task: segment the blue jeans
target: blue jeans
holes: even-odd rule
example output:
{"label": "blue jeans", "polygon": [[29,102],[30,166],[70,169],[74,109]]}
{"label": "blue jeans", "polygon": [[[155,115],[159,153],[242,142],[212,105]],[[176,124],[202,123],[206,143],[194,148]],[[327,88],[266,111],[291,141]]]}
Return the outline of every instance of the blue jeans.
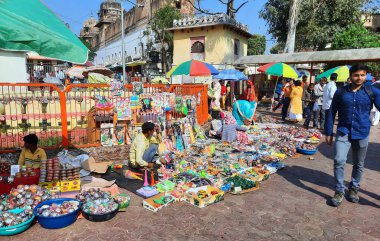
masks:
{"label": "blue jeans", "polygon": [[[326,117],[331,113],[331,108],[324,110],[325,114],[325,118]],[[327,121],[326,123],[325,121],[324,126],[324,130],[326,130]]]}
{"label": "blue jeans", "polygon": [[364,169],[364,163],[366,156],[368,146],[369,136],[365,139],[361,140],[352,140],[348,134],[344,134],[338,131],[336,135],[335,146],[334,171],[335,182],[336,184],[335,188],[337,192],[345,192],[344,177],[344,170],[347,159],[348,154],[350,147],[352,147],[352,151],[353,167],[351,180],[349,188],[359,188]]}
{"label": "blue jeans", "polygon": [[154,161],[154,157],[158,150],[158,145],[156,144],[150,144],[150,146],[145,151],[142,158],[143,158],[143,160],[149,163],[155,162]]}

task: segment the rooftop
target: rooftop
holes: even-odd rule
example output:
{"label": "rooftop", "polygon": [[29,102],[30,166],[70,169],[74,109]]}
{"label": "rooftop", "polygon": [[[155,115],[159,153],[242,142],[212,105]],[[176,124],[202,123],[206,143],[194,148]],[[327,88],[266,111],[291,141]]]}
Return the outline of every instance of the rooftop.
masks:
{"label": "rooftop", "polygon": [[173,27],[166,30],[178,30],[182,29],[195,28],[211,26],[220,25],[227,25],[232,27],[236,30],[242,31],[240,32],[245,35],[248,35],[249,38],[251,35],[249,32],[248,26],[237,21],[237,20],[230,17],[225,14],[220,14],[216,15],[210,15],[202,16],[188,17],[178,20],[174,20],[173,23]]}
{"label": "rooftop", "polygon": [[363,62],[380,61],[380,48],[366,48],[364,49],[355,49],[337,50],[327,51],[305,52],[301,52],[289,54],[278,54],[262,55],[242,56],[235,61],[235,65],[264,64],[272,62],[280,62],[292,64],[293,63],[316,63],[339,62]]}

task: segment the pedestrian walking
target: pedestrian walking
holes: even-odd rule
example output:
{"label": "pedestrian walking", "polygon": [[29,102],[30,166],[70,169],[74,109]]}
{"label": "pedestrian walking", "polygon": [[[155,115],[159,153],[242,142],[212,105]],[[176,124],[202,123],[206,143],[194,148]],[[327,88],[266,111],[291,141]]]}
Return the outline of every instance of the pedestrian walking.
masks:
{"label": "pedestrian walking", "polygon": [[314,92],[314,84],[312,83],[310,83],[308,87],[303,96],[303,101],[305,104],[305,106],[304,111],[306,112],[305,115],[306,116],[305,118],[304,127],[308,129],[310,124],[311,118],[313,117],[314,124],[315,123],[317,112],[318,111],[313,111],[314,105],[316,100]]}
{"label": "pedestrian walking", "polygon": [[284,89],[284,96],[282,109],[281,116],[282,114],[282,119],[284,122],[288,114],[288,111],[291,99],[290,100],[290,96],[292,89],[293,81],[289,79],[287,79],[286,82]]}
{"label": "pedestrian walking", "polygon": [[[302,99],[304,99],[304,95],[306,94],[309,84],[308,81],[308,77],[305,75],[303,75],[302,78],[301,86],[303,89],[303,95]],[[303,117],[304,118],[306,118],[306,114],[308,106],[309,103],[308,103],[304,101],[302,101]]]}
{"label": "pedestrian walking", "polygon": [[314,90],[315,96],[317,99],[318,108],[317,112],[318,114],[319,126],[318,125],[318,122],[314,124],[317,125],[314,127],[318,128],[319,127],[321,129],[321,131],[324,131],[325,121],[325,113],[322,109],[323,101],[323,95],[324,87],[327,82],[327,79],[323,77],[317,85],[315,85]]}
{"label": "pedestrian walking", "polygon": [[367,151],[371,125],[370,118],[370,113],[373,104],[380,111],[380,90],[372,86],[364,86],[368,67],[364,65],[353,65],[350,70],[350,75],[351,83],[337,90],[333,98],[331,105],[331,110],[326,118],[326,141],[328,145],[332,145],[334,120],[338,112],[338,123],[335,142],[334,172],[335,182],[335,194],[331,201],[332,205],[337,207],[341,204],[344,198],[346,188],[344,184],[344,170],[350,148],[352,149],[353,169],[347,199],[352,202],[359,203],[359,189],[364,169],[364,163]]}
{"label": "pedestrian walking", "polygon": [[[330,82],[325,85],[324,87],[323,96],[322,111],[324,111],[326,117],[328,115],[331,110],[331,108],[330,108],[332,100],[337,89],[336,83],[338,76],[338,74],[334,73],[330,75]],[[324,126],[324,129],[326,129],[326,126]]]}
{"label": "pedestrian walking", "polygon": [[299,81],[294,81],[294,85],[292,88],[292,90],[290,95],[291,103],[290,101],[289,119],[293,121],[298,122],[302,121],[303,116],[302,103],[303,89],[301,86],[301,82]]}
{"label": "pedestrian walking", "polygon": [[281,78],[280,83],[277,84],[274,97],[274,100],[277,101],[277,104],[273,109],[274,112],[279,108],[282,106],[284,98],[284,87],[286,83],[284,79],[282,79]]}

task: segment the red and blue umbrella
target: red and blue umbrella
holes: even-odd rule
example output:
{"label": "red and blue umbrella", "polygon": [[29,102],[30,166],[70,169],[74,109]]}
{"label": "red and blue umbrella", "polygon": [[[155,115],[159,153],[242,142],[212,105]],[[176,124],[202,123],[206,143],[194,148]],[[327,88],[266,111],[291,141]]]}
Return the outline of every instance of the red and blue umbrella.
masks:
{"label": "red and blue umbrella", "polygon": [[195,60],[191,60],[182,63],[179,65],[173,68],[167,73],[167,77],[170,77],[176,75],[180,75],[199,76],[208,76],[215,75],[219,74],[219,72],[215,67],[208,63],[200,61]]}

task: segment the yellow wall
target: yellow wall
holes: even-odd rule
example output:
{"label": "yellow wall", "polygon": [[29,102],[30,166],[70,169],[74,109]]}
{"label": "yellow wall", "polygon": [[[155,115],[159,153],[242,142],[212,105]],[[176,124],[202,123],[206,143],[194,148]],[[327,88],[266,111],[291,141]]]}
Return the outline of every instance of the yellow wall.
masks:
{"label": "yellow wall", "polygon": [[247,38],[237,33],[232,30],[226,29],[222,26],[215,26],[214,28],[210,27],[200,28],[180,30],[175,30],[174,35],[174,48],[173,65],[177,65],[183,62],[187,61],[191,59],[191,38],[205,36],[205,62],[207,62],[215,65],[222,64],[233,64],[235,58],[234,53],[234,39],[239,39],[240,43],[240,56],[247,56]]}

